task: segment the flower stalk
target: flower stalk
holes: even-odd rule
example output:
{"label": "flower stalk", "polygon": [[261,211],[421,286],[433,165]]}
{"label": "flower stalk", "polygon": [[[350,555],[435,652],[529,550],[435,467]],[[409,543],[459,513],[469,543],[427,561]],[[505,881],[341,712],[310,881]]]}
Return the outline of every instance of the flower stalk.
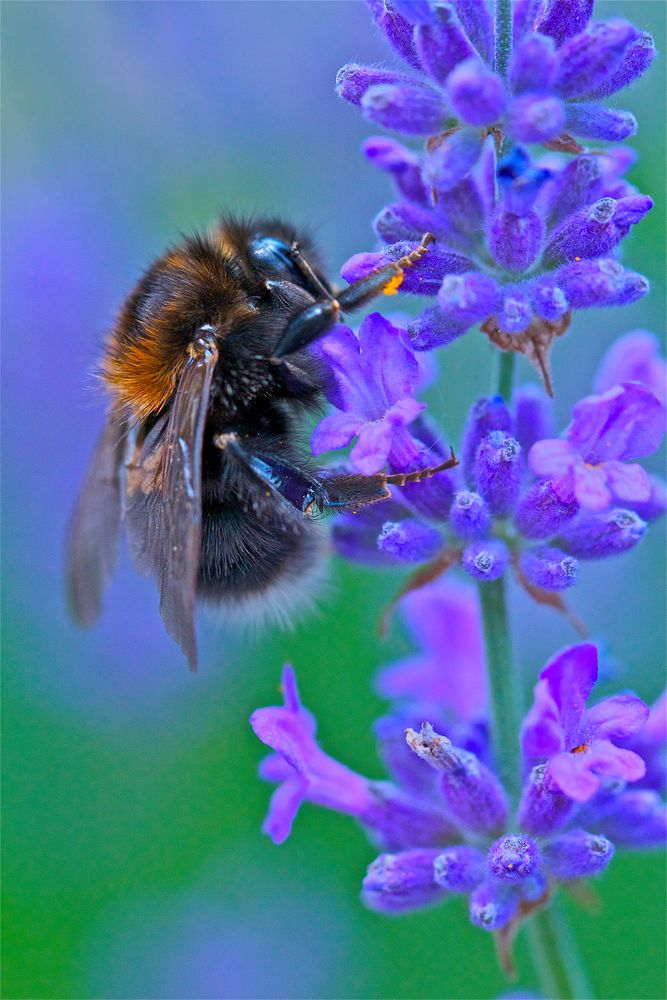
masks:
{"label": "flower stalk", "polygon": [[546,996],[568,1000],[593,1000],[594,995],[574,939],[558,901],[553,899],[550,906],[537,912],[528,923],[527,929],[532,959],[538,973],[542,993]]}
{"label": "flower stalk", "polygon": [[514,805],[517,799],[520,787],[520,748],[517,736],[522,718],[520,680],[512,650],[507,611],[504,577],[492,581],[479,583],[479,588],[489,684],[491,729],[494,752],[498,771]]}
{"label": "flower stalk", "polygon": [[501,77],[506,78],[512,47],[512,5],[511,0],[495,0],[494,9],[494,26],[495,30],[494,47],[494,68]]}

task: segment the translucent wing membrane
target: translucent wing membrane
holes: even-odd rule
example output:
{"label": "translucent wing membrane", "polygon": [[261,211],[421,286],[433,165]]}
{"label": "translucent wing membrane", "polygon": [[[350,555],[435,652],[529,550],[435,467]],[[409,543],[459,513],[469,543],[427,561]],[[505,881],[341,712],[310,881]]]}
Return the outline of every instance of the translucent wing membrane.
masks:
{"label": "translucent wing membrane", "polygon": [[127,442],[127,425],[118,410],[112,410],[96,447],[88,474],[77,502],[69,533],[67,549],[67,581],[68,601],[72,615],[78,624],[87,627],[93,624],[100,614],[103,592],[111,576],[117,557],[121,510],[121,477]]}
{"label": "translucent wing membrane", "polygon": [[212,377],[218,355],[214,340],[210,338],[197,344],[197,353],[189,361],[180,379],[168,417],[158,423],[147,436],[128,472],[127,524],[135,559],[141,568],[155,573],[160,593],[160,609],[167,630],[184,652],[192,669],[196,669],[197,657],[194,623],[195,596],[200,561],[202,500],[201,475],[203,437]]}

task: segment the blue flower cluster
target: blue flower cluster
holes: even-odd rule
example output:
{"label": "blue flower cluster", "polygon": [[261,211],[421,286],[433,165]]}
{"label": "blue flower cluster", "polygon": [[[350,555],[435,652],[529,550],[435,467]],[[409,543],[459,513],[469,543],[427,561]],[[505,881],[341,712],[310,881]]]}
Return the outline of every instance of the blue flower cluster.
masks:
{"label": "blue flower cluster", "polygon": [[[630,303],[648,292],[647,279],[623,267],[618,258],[621,241],[653,204],[623,178],[634,158],[627,148],[585,150],[574,138],[623,140],[636,130],[633,115],[606,107],[599,101],[641,76],[654,56],[653,40],[624,20],[591,21],[592,1],[517,3],[514,12],[514,42],[505,79],[494,67],[492,23],[483,0],[446,3],[392,4],[372,0],[373,14],[394,48],[410,66],[410,73],[356,65],[345,66],[338,75],[338,93],[372,120],[396,131],[428,137],[424,151],[415,151],[388,137],[374,137],[365,142],[365,156],[394,179],[401,199],[383,208],[373,225],[385,248],[351,258],[343,268],[343,277],[351,282],[414,248],[423,232],[433,233],[437,242],[404,280],[400,291],[438,297],[407,329],[414,349],[425,350],[451,342],[477,323],[499,348],[523,353],[538,365],[549,389],[548,349],[552,340],[567,331],[573,310]],[[550,149],[534,162],[523,146],[538,143]]]}
{"label": "blue flower cluster", "polygon": [[[393,489],[392,501],[341,518],[332,529],[335,546],[344,557],[373,564],[432,562],[434,574],[458,563],[477,581],[495,580],[512,567],[520,583],[538,600],[542,591],[561,591],[576,583],[579,560],[603,559],[630,550],[642,539],[648,523],[665,512],[665,486],[633,461],[657,450],[665,431],[665,405],[650,388],[631,378],[645,373],[655,390],[664,392],[665,366],[650,335],[640,331],[621,339],[603,364],[596,385],[605,390],[582,400],[574,407],[573,420],[560,439],[555,437],[551,402],[539,387],[525,384],[515,394],[510,407],[500,396],[480,398],[471,408],[461,446],[461,467],[453,472],[439,473],[429,482]],[[404,471],[433,465],[443,454],[420,406],[410,395],[418,383],[418,367],[405,333],[375,313],[363,321],[358,340],[349,328],[338,328],[324,340],[322,351],[330,369],[330,399],[352,409],[331,414],[315,429],[313,452],[345,445],[358,438],[349,458],[357,471],[376,472],[388,463],[393,470]],[[654,368],[640,372],[637,363],[647,356]],[[610,374],[623,380],[609,386]]]}
{"label": "blue flower cluster", "polygon": [[651,711],[639,698],[626,692],[585,707],[598,676],[597,647],[586,643],[563,650],[541,671],[532,705],[522,726],[523,787],[517,813],[513,817],[505,788],[496,774],[484,716],[484,671],[477,601],[473,590],[439,582],[407,596],[401,604],[412,632],[425,652],[386,667],[379,676],[379,690],[398,699],[376,726],[379,752],[391,775],[390,781],[371,781],[331,758],[316,743],[314,717],[301,705],[292,668],[283,671],[284,706],[257,710],[250,721],[258,737],[275,751],[261,764],[262,777],[277,784],[264,829],[278,844],[288,836],[300,804],[306,800],[355,817],[382,852],[370,865],[361,891],[366,906],[391,914],[445,901],[453,894],[468,894],[471,922],[487,930],[510,929],[548,899],[554,885],[598,874],[609,864],[616,846],[635,849],[659,846],[667,833],[662,757],[667,736],[664,697]]}
{"label": "blue flower cluster", "polygon": [[[621,242],[653,205],[624,178],[634,156],[626,147],[583,148],[583,140],[623,140],[637,128],[633,117],[602,102],[642,74],[654,56],[653,40],[625,20],[592,21],[593,0],[523,0],[497,4],[495,24],[484,0],[368,0],[373,16],[409,71],[347,65],[338,74],[338,93],[375,123],[427,141],[416,151],[388,137],[370,138],[363,148],[368,159],[393,178],[400,198],[378,214],[373,225],[383,248],[350,258],[342,276],[352,282],[423,244],[427,251],[385,289],[434,298],[418,317],[402,324],[375,313],[364,318],[358,333],[339,323],[316,345],[333,411],[314,428],[312,455],[350,447],[344,466],[364,475],[391,472],[391,498],[340,517],[332,529],[334,545],[343,557],[382,566],[415,565],[398,605],[419,652],[381,670],[376,688],[392,705],[376,726],[378,748],[391,780],[369,780],[326,754],[316,742],[316,722],[300,701],[291,667],[283,674],[284,706],[259,709],[250,720],[257,736],[275,752],[261,763],[261,776],[277,785],[264,829],[277,843],[285,839],[304,800],[354,816],[380,851],[363,880],[363,900],[372,909],[395,914],[466,894],[472,923],[500,933],[501,953],[525,918],[547,904],[556,887],[603,871],[617,848],[648,848],[664,844],[667,722],[665,696],[652,709],[627,691],[586,707],[598,676],[598,649],[588,642],[561,650],[539,673],[532,706],[521,723],[506,679],[515,669],[508,647],[502,578],[509,570],[533,599],[568,613],[560,593],[576,583],[580,562],[616,556],[633,548],[667,507],[667,486],[637,463],[660,447],[666,424],[667,367],[652,333],[638,329],[619,339],[607,353],[593,381],[594,393],[575,403],[570,424],[558,435],[555,425],[549,355],[552,342],[568,330],[574,310],[631,303],[648,291],[648,281],[620,263]],[[431,348],[447,345],[477,324],[499,349],[523,354],[536,365],[545,384],[509,391],[475,401],[468,414],[456,469],[433,473],[449,453],[418,398]],[[479,585],[476,592],[443,576],[457,564]],[[420,480],[393,485],[418,471]]]}

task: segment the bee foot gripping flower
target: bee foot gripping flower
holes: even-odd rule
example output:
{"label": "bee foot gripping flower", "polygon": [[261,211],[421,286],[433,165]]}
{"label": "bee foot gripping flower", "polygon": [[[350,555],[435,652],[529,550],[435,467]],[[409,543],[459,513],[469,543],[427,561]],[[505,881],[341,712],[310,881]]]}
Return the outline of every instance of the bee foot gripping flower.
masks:
{"label": "bee foot gripping flower", "polygon": [[573,421],[562,439],[555,439],[551,403],[536,386],[522,386],[509,407],[501,397],[482,397],[471,408],[461,441],[461,468],[442,476],[450,491],[440,495],[440,503],[426,504],[420,493],[406,497],[404,490],[394,489],[391,514],[383,521],[380,508],[341,519],[333,528],[334,545],[347,558],[376,564],[381,553],[384,565],[408,561],[424,563],[407,587],[420,586],[456,564],[481,583],[497,580],[510,570],[533,599],[566,613],[579,633],[586,636],[582,625],[567,610],[559,594],[577,584],[581,561],[607,558],[635,548],[647,530],[645,515],[653,519],[665,511],[664,484],[650,478],[641,466],[625,462],[656,450],[664,434],[665,406],[645,387],[632,381],[583,400],[575,408]]}

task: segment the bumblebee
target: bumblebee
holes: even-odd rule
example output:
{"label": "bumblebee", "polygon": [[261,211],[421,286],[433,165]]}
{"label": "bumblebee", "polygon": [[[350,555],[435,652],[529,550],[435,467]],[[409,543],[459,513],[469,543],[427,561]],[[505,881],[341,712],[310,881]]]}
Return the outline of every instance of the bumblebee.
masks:
{"label": "bumblebee", "polygon": [[408,474],[337,474],[312,467],[298,434],[305,415],[323,403],[324,374],[310,346],[348,311],[358,310],[380,293],[394,291],[406,270],[423,256],[433,238],[428,233],[414,251],[335,294],[323,275],[311,239],[278,219],[241,221],[226,217],[206,235],[192,236],[165,253],[144,274],[122,308],[101,362],[101,375],[112,399],[108,415],[74,512],[68,543],[68,596],[74,620],[89,627],[100,614],[103,591],[115,564],[121,520],[125,521],[131,551],[137,568],[156,577],[164,624],[195,670],[197,658],[194,618],[196,599],[234,610],[258,601],[278,606],[317,564],[321,546],[317,518],[328,511],[353,511],[389,496],[388,485],[419,481],[457,463],[453,456],[439,465]]}

